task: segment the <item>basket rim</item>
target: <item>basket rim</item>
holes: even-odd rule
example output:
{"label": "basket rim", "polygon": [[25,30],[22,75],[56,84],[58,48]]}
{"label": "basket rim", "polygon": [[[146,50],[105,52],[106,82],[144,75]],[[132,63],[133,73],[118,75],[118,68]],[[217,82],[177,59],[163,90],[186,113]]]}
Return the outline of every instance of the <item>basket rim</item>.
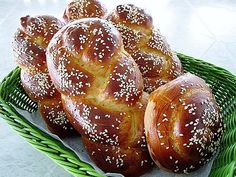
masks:
{"label": "basket rim", "polygon": [[[88,176],[105,177],[94,169],[91,165],[86,163],[79,159],[79,158],[71,149],[67,147],[60,141],[55,139],[47,133],[39,129],[33,124],[21,115],[17,111],[12,105],[3,99],[0,94],[0,114],[12,128],[32,146],[36,149],[45,154],[52,159],[58,164],[64,168],[70,173],[71,173],[75,176]],[[17,67],[11,71],[0,83],[0,90],[4,83],[11,79],[11,76],[21,68]],[[39,145],[43,141],[45,142]],[[81,171],[81,173],[77,172]]]}
{"label": "basket rim", "polygon": [[229,77],[235,81],[236,81],[236,73],[235,75],[231,72],[224,68],[216,65],[210,62],[208,62],[203,59],[197,58],[187,55],[177,52],[177,56],[180,58],[185,57],[187,57],[196,61],[197,62],[198,62],[208,65],[209,68],[212,69],[214,68],[215,69],[219,70],[225,75]]}
{"label": "basket rim", "polygon": [[[14,107],[2,98],[0,93],[0,114],[13,129],[30,144],[35,148],[43,153],[52,159],[58,164],[67,170],[67,171],[75,176],[95,176],[100,177],[105,176],[98,172],[90,165],[80,160],[79,158],[72,150],[65,146],[59,141],[55,139],[48,134],[39,129],[34,125],[17,112]],[[179,53],[177,53],[177,57],[187,57],[192,59],[198,62],[208,65],[210,69],[216,69],[222,72],[224,76],[230,77],[236,84],[236,76],[227,70],[223,68],[216,66],[215,65],[196,58],[192,57]],[[0,83],[0,91],[2,86],[2,85],[8,81],[17,69],[19,70],[19,67],[14,68]],[[228,167],[228,163],[226,166]]]}

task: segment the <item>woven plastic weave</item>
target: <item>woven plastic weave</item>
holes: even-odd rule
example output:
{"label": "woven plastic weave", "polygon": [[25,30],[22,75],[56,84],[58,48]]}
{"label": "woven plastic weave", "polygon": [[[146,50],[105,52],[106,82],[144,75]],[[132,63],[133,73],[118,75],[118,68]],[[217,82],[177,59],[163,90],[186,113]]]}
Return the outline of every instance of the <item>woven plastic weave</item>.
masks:
{"label": "woven plastic weave", "polygon": [[[59,142],[37,128],[29,122],[14,109],[13,105],[21,109],[33,112],[37,110],[37,104],[31,100],[21,87],[20,80],[20,69],[17,67],[0,83],[0,113],[9,125],[21,136],[34,147],[48,156],[75,176],[83,177],[84,176],[95,176],[99,177],[104,175],[100,174],[88,164],[81,161],[76,154]],[[221,113],[224,119],[225,126],[225,130],[220,149],[220,153],[214,162],[211,170],[210,177],[231,177],[236,176],[236,77],[229,72],[221,68],[200,60],[182,54],[178,54],[185,70],[186,71],[193,73],[205,79],[212,89],[217,101],[221,108]]]}

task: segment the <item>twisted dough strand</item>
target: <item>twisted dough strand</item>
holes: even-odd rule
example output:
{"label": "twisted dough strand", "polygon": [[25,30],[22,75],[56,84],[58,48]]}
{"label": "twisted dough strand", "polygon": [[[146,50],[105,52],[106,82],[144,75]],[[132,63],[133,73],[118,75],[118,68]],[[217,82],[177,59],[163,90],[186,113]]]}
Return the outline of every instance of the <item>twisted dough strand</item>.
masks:
{"label": "twisted dough strand", "polygon": [[133,5],[129,4],[125,4],[115,7],[117,8],[107,15],[106,19],[112,22],[116,27],[122,35],[123,40],[125,49],[134,59],[138,65],[144,79],[144,90],[150,93],[160,86],[176,78],[181,74],[182,70],[181,64],[178,58],[174,52],[172,52],[165,38],[161,35],[159,30],[155,28],[152,21],[152,17],[142,9]]}
{"label": "twisted dough strand", "polygon": [[97,0],[72,0],[67,6],[64,12],[63,19],[68,22],[73,21],[79,19],[86,18],[90,18],[95,17],[100,18],[104,16],[106,12],[106,10],[104,6]]}
{"label": "twisted dough strand", "polygon": [[65,11],[67,14],[67,18],[74,20],[90,17],[104,18],[112,22],[122,35],[125,50],[129,53],[138,65],[143,77],[144,81],[144,90],[150,93],[160,86],[176,78],[181,75],[182,71],[182,67],[180,62],[178,58],[175,53],[171,50],[165,38],[161,35],[159,30],[155,28],[152,21],[152,17],[144,10],[140,8],[130,4],[126,4],[117,6],[115,10],[108,14],[107,15],[104,7],[99,1],[95,0],[75,0],[70,3]]}
{"label": "twisted dough strand", "polygon": [[40,112],[42,116],[47,124],[48,128],[54,133],[62,137],[70,134],[74,132],[74,131],[68,120],[64,111],[63,110],[59,92],[58,92],[51,81],[47,68],[45,51],[47,46],[49,42],[53,36],[64,24],[56,18],[51,16],[38,16],[34,17],[26,16],[21,18],[21,26],[15,34],[13,44],[13,52],[16,62],[21,68],[21,79],[23,86],[25,90],[28,94],[34,101],[38,102]]}

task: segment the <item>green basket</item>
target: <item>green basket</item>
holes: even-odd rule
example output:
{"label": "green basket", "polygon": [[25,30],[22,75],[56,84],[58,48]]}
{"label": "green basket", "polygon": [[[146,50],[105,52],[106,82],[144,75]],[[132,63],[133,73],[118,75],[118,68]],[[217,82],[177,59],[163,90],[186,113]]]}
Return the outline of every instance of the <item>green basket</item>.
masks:
{"label": "green basket", "polygon": [[[34,147],[48,156],[75,176],[83,177],[84,176],[95,176],[99,177],[103,175],[98,172],[90,165],[80,160],[78,156],[72,151],[66,147],[59,141],[53,138],[36,127],[27,120],[14,109],[13,105],[18,108],[32,112],[37,111],[37,104],[31,100],[21,87],[20,78],[20,69],[17,67],[7,76],[3,80],[0,85],[0,113],[2,116],[11,127],[28,142]],[[195,74],[203,78],[211,87],[219,105],[220,105],[222,114],[224,118],[225,130],[221,145],[221,149],[217,158],[215,159],[211,170],[210,177],[232,177],[236,175],[236,77],[229,72],[221,68],[200,60],[182,54],[178,54],[185,70]]]}

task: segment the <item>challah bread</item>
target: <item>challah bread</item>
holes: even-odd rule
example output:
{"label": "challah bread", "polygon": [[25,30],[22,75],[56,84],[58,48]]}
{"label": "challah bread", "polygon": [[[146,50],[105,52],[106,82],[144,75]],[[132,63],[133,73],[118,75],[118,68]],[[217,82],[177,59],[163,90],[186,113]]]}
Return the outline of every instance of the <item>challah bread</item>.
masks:
{"label": "challah bread", "polygon": [[147,101],[147,96],[143,91],[143,84],[142,77],[137,65],[129,54],[124,50],[120,34],[113,25],[104,20],[96,18],[89,18],[75,21],[62,28],[53,38],[50,43],[47,50],[47,63],[50,69],[49,72],[53,82],[62,95],[62,100],[64,109],[70,121],[74,127],[82,136],[83,141],[91,158],[101,169],[105,171],[122,173],[126,176],[138,176],[144,173],[151,168],[152,164],[146,145],[143,126],[145,108]]}
{"label": "challah bread", "polygon": [[168,83],[160,87],[150,94],[149,101],[146,109],[144,125],[145,125],[145,132],[148,146],[151,157],[160,168],[177,173],[188,173],[197,169],[208,162],[216,153],[223,131],[223,125],[218,106],[217,105],[215,99],[206,83],[200,78],[192,74],[187,73]]}
{"label": "challah bread", "polygon": [[122,37],[125,49],[133,58],[138,65],[143,77],[144,81],[144,89],[149,93],[153,91],[161,85],[165,84],[169,81],[174,79],[181,75],[182,69],[181,64],[178,58],[174,52],[170,48],[165,38],[161,35],[159,30],[155,28],[152,21],[152,17],[144,10],[134,5],[128,4],[123,5],[118,5],[111,13],[107,15],[106,19],[112,22],[122,35]]}
{"label": "challah bread", "polygon": [[51,80],[47,70],[45,50],[49,42],[55,33],[64,25],[61,21],[54,17],[50,16],[38,16],[34,17],[26,16],[20,19],[21,23],[20,27],[15,34],[13,44],[13,52],[16,63],[21,67],[21,79],[23,87],[29,96],[36,102],[38,102],[39,110],[49,129],[51,131],[61,137],[69,135],[75,132],[67,119],[62,107],[61,98],[60,100],[61,95],[55,88]]}
{"label": "challah bread", "polygon": [[104,16],[106,12],[106,11],[105,7],[97,0],[72,0],[67,6],[64,12],[63,19],[68,22],[84,18],[88,18],[95,17],[100,18]]}

